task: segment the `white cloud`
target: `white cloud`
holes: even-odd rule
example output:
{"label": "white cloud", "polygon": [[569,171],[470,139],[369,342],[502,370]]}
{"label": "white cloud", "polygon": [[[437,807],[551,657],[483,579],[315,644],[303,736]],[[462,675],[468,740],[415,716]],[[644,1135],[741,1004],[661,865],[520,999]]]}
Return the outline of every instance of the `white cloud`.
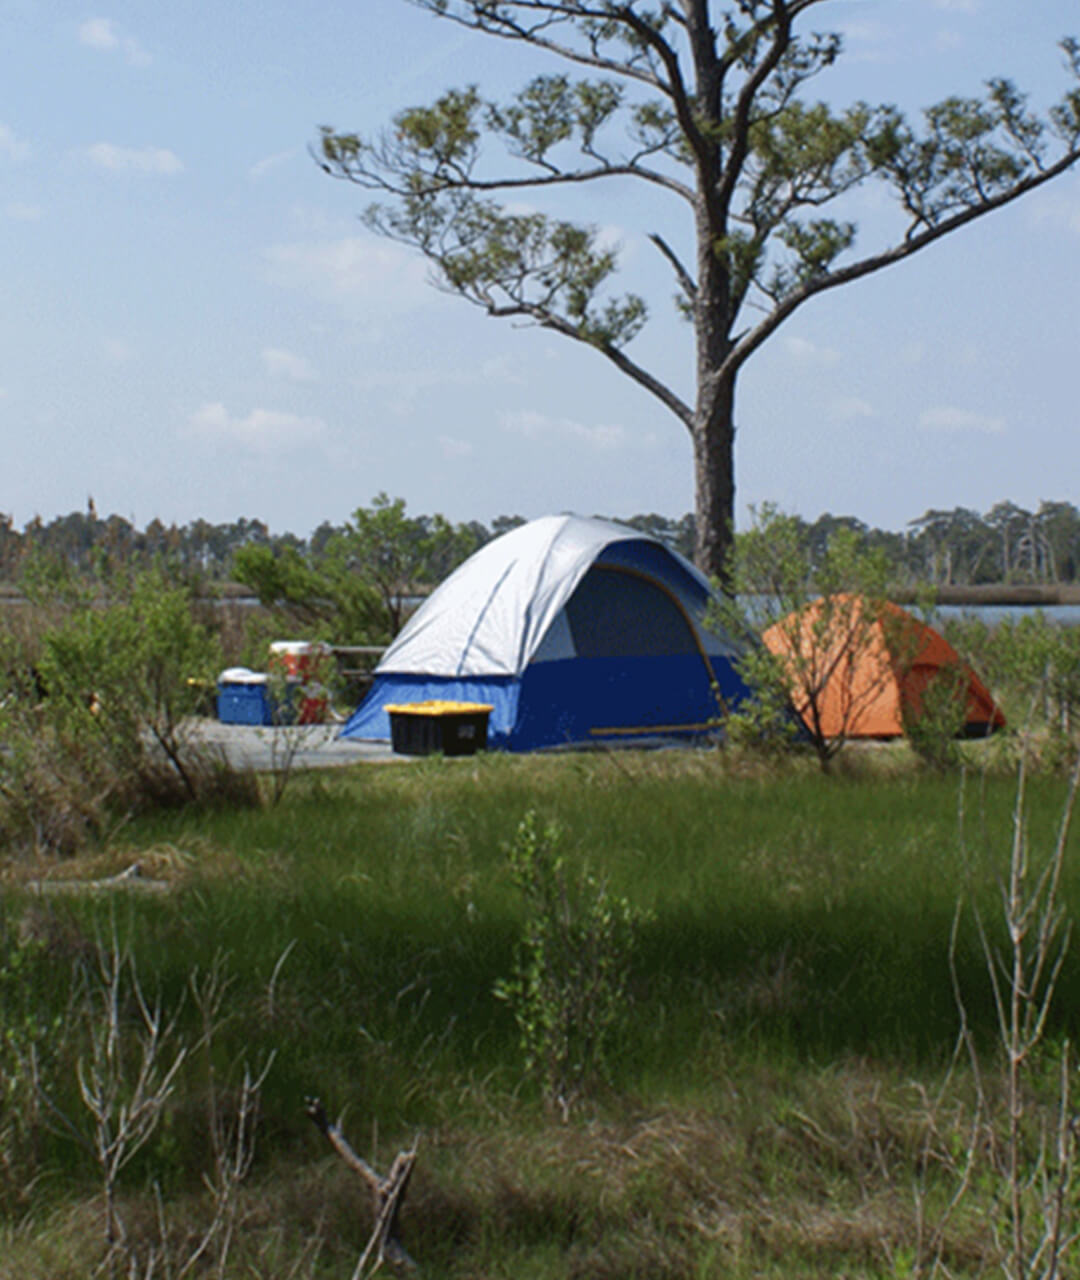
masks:
{"label": "white cloud", "polygon": [[892,38],[892,28],[878,21],[857,20],[851,19],[838,24],[846,40],[854,39],[866,42],[880,43]]}
{"label": "white cloud", "polygon": [[934,38],[934,50],[939,53],[948,53],[964,47],[965,41],[958,31],[945,29],[938,32]]}
{"label": "white cloud", "polygon": [[490,357],[482,362],[479,373],[480,381],[485,384],[491,384],[496,382],[510,384],[522,384],[526,381],[520,360],[516,358],[512,359],[506,353],[498,356]]}
{"label": "white cloud", "polygon": [[807,339],[798,337],[789,337],[785,339],[785,347],[792,358],[802,363],[831,366],[837,364],[840,358],[839,352],[833,349],[819,345]]}
{"label": "white cloud", "polygon": [[123,339],[117,338],[105,338],[102,345],[105,359],[109,364],[118,366],[128,363],[132,357],[133,352],[129,343]]}
{"label": "white cloud", "polygon": [[502,355],[483,360],[478,367],[433,363],[424,368],[410,367],[393,369],[365,368],[357,372],[350,380],[353,387],[366,393],[384,393],[396,395],[412,404],[420,393],[449,386],[462,387],[489,387],[495,384],[518,386],[527,383],[519,360]]}
{"label": "white cloud", "polygon": [[134,66],[149,66],[152,57],[134,40],[129,38],[124,40],[124,51],[128,62]]}
{"label": "white cloud", "polygon": [[365,237],[347,237],[329,241],[282,244],[269,247],[264,254],[272,279],[277,283],[309,292],[322,299],[340,303],[365,303],[385,311],[399,312],[416,309],[438,296],[427,282],[427,269],[422,257],[394,244]]}
{"label": "white cloud", "polygon": [[117,47],[119,43],[119,38],[112,22],[105,18],[93,18],[83,22],[79,28],[78,35],[80,43],[96,49],[108,50]]}
{"label": "white cloud", "polygon": [[403,366],[380,367],[376,364],[358,369],[349,379],[350,386],[366,397],[378,396],[385,411],[400,417],[410,416],[416,412],[418,403],[433,393],[438,394],[449,388],[489,389],[495,385],[519,386],[528,382],[521,370],[521,362],[503,355],[484,360],[478,366],[445,362],[433,354],[426,365],[422,366],[407,363]]}
{"label": "white cloud", "polygon": [[314,381],[316,377],[315,371],[309,360],[285,349],[275,348],[266,348],[261,352],[262,361],[269,376],[304,382]]}
{"label": "white cloud", "polygon": [[625,430],[619,425],[603,425],[589,426],[570,419],[552,417],[530,410],[521,410],[502,414],[501,423],[504,430],[532,439],[551,437],[581,441],[600,451],[607,451],[617,447],[625,441]]}
{"label": "white cloud", "polygon": [[640,246],[644,241],[632,236],[628,236],[626,229],[620,226],[612,224],[602,224],[596,228],[595,247],[600,250],[609,250],[618,254],[621,261],[634,257]]}
{"label": "white cloud", "polygon": [[443,457],[449,460],[466,457],[472,455],[474,451],[474,445],[470,442],[443,435],[440,435],[438,440]]}
{"label": "white cloud", "polygon": [[17,202],[13,202],[6,205],[4,210],[5,216],[15,221],[31,222],[39,220],[43,215],[43,210],[41,206]]}
{"label": "white cloud", "polygon": [[1048,192],[1030,208],[1029,212],[1034,225],[1039,226],[1047,224],[1062,227],[1075,234],[1080,234],[1080,181],[1074,180],[1071,185],[1072,189],[1059,189],[1054,192]]}
{"label": "white cloud", "polygon": [[100,17],[85,20],[78,29],[78,39],[83,45],[101,51],[111,52],[116,51],[120,52],[131,66],[148,66],[151,61],[150,55],[146,52],[136,39],[126,34],[111,19]]}
{"label": "white cloud", "polygon": [[882,62],[891,52],[894,33],[892,28],[880,22],[861,20],[850,20],[839,24],[839,29],[844,38],[845,62],[868,63]]}
{"label": "white cloud", "polygon": [[250,166],[248,173],[249,178],[258,180],[274,169],[286,163],[300,153],[295,148],[267,156]]}
{"label": "white cloud", "polygon": [[15,161],[20,161],[26,158],[30,153],[30,144],[17,138],[13,130],[5,124],[0,123],[0,157]]}
{"label": "white cloud", "polygon": [[355,227],[355,217],[345,218],[329,212],[326,208],[295,201],[288,210],[289,223],[295,228],[296,234],[311,237],[326,238],[349,235]]}
{"label": "white cloud", "polygon": [[241,417],[229,413],[223,403],[206,403],[189,417],[188,429],[196,435],[223,440],[257,451],[270,451],[304,445],[321,435],[326,428],[322,419],[258,408]]}
{"label": "white cloud", "polygon": [[[600,251],[609,250],[617,254],[621,261],[631,261],[638,256],[641,246],[646,243],[645,238],[636,234],[620,224],[608,223],[590,224],[594,235],[593,247]],[[544,207],[540,204],[519,198],[506,201],[502,208],[507,214],[527,219],[537,214],[547,216]]]}
{"label": "white cloud", "polygon": [[985,434],[999,434],[1003,432],[1006,424],[1003,418],[986,415],[952,406],[940,406],[925,411],[920,414],[918,421],[919,430],[927,431],[953,433],[960,432],[971,432]]}
{"label": "white cloud", "polygon": [[976,14],[979,9],[979,0],[934,0],[935,7],[942,10],[972,15]]}
{"label": "white cloud", "polygon": [[876,411],[871,403],[857,396],[846,396],[835,399],[831,407],[834,418],[844,421],[876,417]]}
{"label": "white cloud", "polygon": [[136,172],[172,175],[183,171],[184,166],[172,150],[150,146],[139,148],[128,148],[105,142],[99,142],[87,148],[84,153],[92,163],[101,168],[116,172]]}

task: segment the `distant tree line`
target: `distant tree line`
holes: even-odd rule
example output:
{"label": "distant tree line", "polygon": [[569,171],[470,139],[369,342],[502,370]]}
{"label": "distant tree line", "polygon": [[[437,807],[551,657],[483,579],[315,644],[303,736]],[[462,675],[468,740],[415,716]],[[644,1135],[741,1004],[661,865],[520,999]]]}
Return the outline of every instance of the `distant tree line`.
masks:
{"label": "distant tree line", "polygon": [[[85,510],[45,521],[35,516],[20,532],[11,517],[0,513],[0,579],[17,587],[45,575],[91,576],[156,567],[194,587],[238,581],[263,594],[298,600],[312,595],[312,575],[359,574],[375,592],[392,625],[399,621],[403,598],[438,582],[484,543],[524,522],[519,515],[500,515],[488,525],[474,520],[455,524],[441,515],[408,515],[404,501],[381,494],[342,525],[324,521],[306,538],[272,531],[263,520],[243,517],[218,525],[199,518],[183,525],[153,519],[142,529],[120,515],[98,516],[92,499]],[[795,517],[812,561],[823,555],[833,533],[847,528],[885,555],[898,583],[944,585],[1073,583],[1080,580],[1080,510],[1070,501],[1043,501],[1034,512],[1002,500],[983,513],[964,507],[928,510],[899,531],[877,529],[854,517],[823,514],[812,522]],[[654,536],[691,558],[696,530],[691,513],[676,519],[653,513],[621,517],[624,523]]]}

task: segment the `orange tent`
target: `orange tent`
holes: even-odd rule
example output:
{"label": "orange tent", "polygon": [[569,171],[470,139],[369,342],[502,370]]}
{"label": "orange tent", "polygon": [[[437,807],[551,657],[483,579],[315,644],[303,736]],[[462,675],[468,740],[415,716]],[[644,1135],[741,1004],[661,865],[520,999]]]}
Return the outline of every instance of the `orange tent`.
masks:
{"label": "orange tent", "polygon": [[857,596],[839,595],[821,599],[767,628],[761,639],[770,650],[787,661],[793,705],[813,733],[815,704],[823,738],[849,737],[886,738],[902,735],[904,714],[918,713],[925,690],[944,670],[956,671],[966,683],[966,718],[961,732],[968,736],[984,735],[1003,726],[1006,720],[984,685],[941,634],[890,602],[868,609]]}

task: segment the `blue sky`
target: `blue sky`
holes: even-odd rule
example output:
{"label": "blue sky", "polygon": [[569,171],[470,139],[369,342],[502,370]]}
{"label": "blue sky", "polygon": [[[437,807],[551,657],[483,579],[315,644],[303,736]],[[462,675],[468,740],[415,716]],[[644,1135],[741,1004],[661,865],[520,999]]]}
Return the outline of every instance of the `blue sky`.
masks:
{"label": "blue sky", "polygon": [[[541,331],[510,327],[430,288],[420,259],[367,233],[357,220],[368,193],[322,176],[307,151],[321,124],[373,133],[397,110],[472,81],[497,95],[547,64],[439,21],[401,0],[148,3],[144,0],[0,0],[0,435],[5,453],[0,508],[21,525],[86,506],[145,522],[261,517],[275,530],[306,534],[323,519],[339,522],[381,490],[456,520],[564,510],[680,515],[691,507],[691,458],[685,429],[593,352]],[[895,529],[930,507],[1080,498],[1080,441],[1076,370],[1080,354],[1080,172],[883,273],[808,304],[745,368],[739,393],[738,510],[767,499],[812,518],[827,510]],[[817,24],[845,32],[846,58],[816,86],[830,101],[892,101],[912,111],[950,93],[975,93],[988,75],[1010,74],[1042,104],[1066,86],[1056,41],[1080,25],[1075,0],[838,0],[817,10]],[[654,317],[632,352],[689,393],[690,331],[671,315],[670,288],[645,237],[656,226],[676,238],[685,213],[642,201],[628,188],[589,193],[576,207],[623,245],[626,287],[647,292]],[[853,203],[870,248],[894,226],[884,190],[867,187]]]}

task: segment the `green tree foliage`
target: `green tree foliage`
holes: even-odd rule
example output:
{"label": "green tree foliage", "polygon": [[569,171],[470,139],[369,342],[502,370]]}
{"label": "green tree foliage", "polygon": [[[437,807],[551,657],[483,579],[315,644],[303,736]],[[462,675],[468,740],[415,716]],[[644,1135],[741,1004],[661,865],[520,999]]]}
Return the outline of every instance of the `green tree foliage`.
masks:
{"label": "green tree foliage", "polygon": [[[420,7],[462,28],[563,58],[571,69],[533,76],[508,102],[485,98],[476,86],[446,91],[433,104],[403,109],[380,136],[323,129],[319,157],[325,172],[379,193],[366,215],[369,228],[423,252],[441,285],[495,316],[529,321],[591,346],[659,401],[690,433],[695,455],[696,562],[708,573],[723,575],[734,524],[734,427],[737,377],[746,362],[808,299],[899,262],[1065,172],[1080,158],[1080,85],[1072,87],[1044,118],[1031,112],[1024,94],[1005,78],[989,80],[983,97],[952,96],[924,110],[921,125],[908,121],[894,105],[858,102],[841,111],[807,97],[810,86],[843,52],[840,35],[804,29],[804,19],[830,0],[666,0],[660,5],[628,0],[415,0]],[[666,196],[691,219],[692,238],[681,240],[667,228],[646,231],[672,275],[678,308],[694,327],[696,385],[679,391],[628,353],[649,312],[640,294],[613,292],[618,256],[596,228],[521,207],[521,191],[556,192],[568,186],[630,182]],[[860,256],[857,225],[846,217],[845,196],[872,178],[890,187],[899,214],[892,245]],[[1062,46],[1071,76],[1080,82],[1080,42],[1066,39]]]}
{"label": "green tree foliage", "polygon": [[383,643],[397,633],[415,597],[443,579],[490,536],[481,524],[454,525],[441,515],[412,517],[407,514],[405,500],[379,493],[369,506],[358,508],[344,527],[328,528],[318,540],[317,555],[294,546],[251,544],[238,550],[232,563],[235,576],[255,591],[261,603],[311,634],[344,643]]}
{"label": "green tree foliage", "polygon": [[479,544],[471,527],[453,525],[442,516],[409,518],[403,498],[390,499],[384,492],[375,497],[370,506],[358,508],[341,533],[329,544],[328,555],[353,573],[375,592],[382,610],[384,634],[390,638],[399,631],[412,599],[424,588],[436,585],[474,551]]}
{"label": "green tree foliage", "polygon": [[326,585],[322,577],[294,546],[277,547],[261,544],[250,544],[239,549],[233,559],[233,574],[237,581],[251,588],[265,608],[281,608],[294,614],[303,622],[318,622],[323,618],[329,601],[324,598]]}
{"label": "green tree foliage", "polygon": [[[249,545],[268,545],[271,539],[268,527],[262,521],[244,518],[216,526],[199,518],[184,526],[166,526],[155,517],[141,530],[119,516],[98,518],[91,499],[87,513],[76,512],[45,522],[35,516],[19,534],[10,525],[5,533],[0,522],[0,561],[5,577],[32,591],[44,572],[54,576],[65,573],[84,580],[104,583],[116,576],[156,568],[165,572],[173,579],[199,588],[225,576],[235,551]],[[292,535],[285,534],[281,540],[287,543]]]}
{"label": "green tree foliage", "polygon": [[1080,513],[1071,502],[1043,501],[1035,511],[1029,511],[1009,501],[996,502],[984,515],[970,509],[930,510],[909,523],[910,537],[904,558],[911,575],[940,586],[992,583],[1047,584],[1075,581],[1080,555]]}
{"label": "green tree foliage", "polygon": [[[79,513],[47,523],[32,519],[21,532],[0,513],[0,573],[26,596],[43,605],[80,605],[114,592],[116,583],[154,567],[199,593],[213,594],[225,579],[244,583],[284,620],[344,642],[372,639],[386,611],[366,586],[354,595],[358,575],[336,555],[348,526],[324,521],[305,540],[289,532],[272,534],[264,522],[247,518],[215,526],[201,520],[169,528],[154,519],[142,530],[114,516],[89,522],[89,540],[73,550],[68,533],[85,518]],[[811,558],[817,558],[835,529],[846,526],[888,557],[898,582],[910,587],[924,582],[943,587],[1005,583],[1058,585],[1076,582],[1080,571],[1080,511],[1071,501],[1044,501],[1032,512],[1004,500],[983,513],[967,508],[932,509],[909,522],[905,532],[877,529],[854,517],[827,512],[810,521],[793,516],[808,538]],[[424,586],[433,585],[453,569],[467,551],[524,523],[522,516],[498,516],[487,526],[475,520],[452,526],[453,537],[443,537],[420,574]],[[649,533],[692,559],[696,522],[693,515],[599,513]],[[406,516],[409,538],[419,542],[447,524],[441,516]],[[1001,529],[1002,512],[1011,512],[1011,528]]]}
{"label": "green tree foliage", "polygon": [[694,552],[694,520],[690,514],[686,514],[677,522],[655,513],[632,516],[623,522],[629,526],[655,537],[688,559],[692,559]]}
{"label": "green tree foliage", "polygon": [[331,541],[331,549],[317,558],[305,555],[297,547],[253,544],[240,548],[233,560],[233,573],[236,579],[253,590],[262,605],[274,614],[274,629],[301,630],[308,638],[334,640],[342,644],[370,642],[384,637],[384,628],[378,596],[373,588],[363,577],[352,571],[345,558]]}

